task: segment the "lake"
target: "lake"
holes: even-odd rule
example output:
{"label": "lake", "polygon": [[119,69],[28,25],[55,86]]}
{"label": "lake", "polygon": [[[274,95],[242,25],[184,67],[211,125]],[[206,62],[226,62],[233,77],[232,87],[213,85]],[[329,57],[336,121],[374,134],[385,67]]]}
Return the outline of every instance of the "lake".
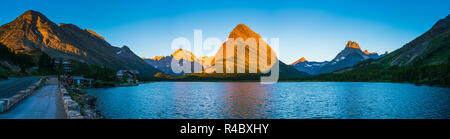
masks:
{"label": "lake", "polygon": [[97,107],[106,118],[119,119],[204,119],[240,119],[245,118],[294,119],[320,119],[324,118],[339,119],[413,119],[431,118],[450,119],[450,88],[423,86],[416,86],[412,84],[392,83],[331,82],[281,82],[269,85],[256,82],[154,82],[137,86],[95,89],[85,89],[89,94],[97,97]]}

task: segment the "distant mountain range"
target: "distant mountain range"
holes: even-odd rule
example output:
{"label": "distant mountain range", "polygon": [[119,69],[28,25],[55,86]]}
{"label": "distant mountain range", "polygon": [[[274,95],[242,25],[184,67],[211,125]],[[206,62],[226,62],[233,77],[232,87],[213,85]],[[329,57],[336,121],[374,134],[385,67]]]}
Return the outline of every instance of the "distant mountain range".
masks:
{"label": "distant mountain range", "polygon": [[450,58],[450,15],[445,18],[438,21],[431,29],[402,47],[383,57],[378,59],[368,59],[360,62],[352,67],[342,69],[332,73],[309,77],[304,80],[333,81],[355,81],[364,82],[369,81],[374,82],[378,81],[383,82],[407,82],[419,84],[446,86],[450,86],[450,76],[449,72],[450,66],[449,62]]}
{"label": "distant mountain range", "polygon": [[18,52],[23,52],[30,55],[40,55],[44,53],[48,54],[51,58],[74,60],[90,64],[95,64],[101,66],[106,66],[117,70],[122,69],[132,69],[140,71],[141,74],[147,76],[152,76],[160,71],[149,65],[136,55],[126,46],[120,48],[110,45],[104,38],[93,31],[86,29],[82,29],[72,24],[66,24],[62,23],[57,25],[51,21],[44,15],[36,11],[29,10],[24,13],[13,21],[4,25],[0,26],[0,42],[10,48]]}
{"label": "distant mountain range", "polygon": [[[150,64],[164,72],[164,74],[157,74],[161,77],[167,77],[167,75],[177,76],[180,75],[185,75],[183,74],[174,74],[171,68],[170,63],[173,58],[190,62],[192,65],[196,64],[200,64],[203,68],[206,73],[219,73],[221,74],[212,74],[207,77],[214,78],[219,78],[222,76],[231,76],[239,78],[239,74],[240,75],[248,77],[250,73],[250,69],[249,65],[253,64],[257,65],[257,69],[253,69],[255,74],[261,74],[266,72],[276,63],[264,64],[260,64],[259,58],[264,59],[276,61],[277,59],[275,52],[272,49],[266,42],[258,40],[262,37],[260,35],[252,31],[249,27],[244,24],[239,24],[233,29],[228,38],[237,39],[241,37],[244,41],[250,38],[255,39],[257,45],[264,43],[267,47],[267,55],[258,55],[259,47],[257,46],[252,46],[234,45],[234,55],[227,54],[227,43],[231,43],[229,39],[225,42],[221,46],[215,56],[206,56],[199,58],[195,57],[192,53],[186,50],[179,49],[170,56],[163,56],[165,57],[158,56],[154,58],[144,60]],[[299,71],[279,60],[280,72],[280,78],[296,78],[308,76],[306,72]],[[237,49],[245,49],[246,51],[245,56],[237,57]],[[177,79],[186,78],[192,78],[192,76],[205,76],[198,74],[189,74]],[[244,74],[240,73],[236,75],[238,67],[239,68],[245,69]],[[220,72],[217,72],[216,64],[222,64],[223,69],[220,69]],[[232,67],[226,64],[227,59],[230,62],[235,63]],[[254,53],[254,57],[250,57],[250,53]],[[186,59],[187,55],[191,57],[191,59]],[[269,55],[271,52],[274,56]],[[249,60],[250,58],[255,60]]]}
{"label": "distant mountain range", "polygon": [[167,74],[174,76],[179,76],[187,74],[183,72],[179,73],[175,73],[173,72],[171,64],[172,60],[174,60],[181,65],[187,64],[191,64],[191,68],[190,73],[194,73],[195,69],[193,68],[196,66],[202,67],[200,70],[203,70],[203,63],[204,61],[200,58],[195,57],[195,55],[190,52],[190,51],[182,49],[177,49],[174,53],[169,56],[157,56],[153,58],[143,58],[145,62],[146,62],[154,67]]}
{"label": "distant mountain range", "polygon": [[307,60],[303,57],[298,60],[290,65],[300,71],[306,72],[313,75],[328,73],[342,69],[354,66],[357,63],[370,58],[373,59],[377,59],[385,56],[390,53],[386,51],[384,54],[380,55],[374,52],[372,53],[366,50],[362,51],[362,50],[359,45],[359,44],[353,41],[348,41],[348,42],[343,50],[339,53],[338,53],[336,57],[330,61],[316,62]]}
{"label": "distant mountain range", "polygon": [[[320,62],[309,61],[303,57],[289,65],[279,60],[276,54],[271,47],[267,45],[267,55],[260,55],[258,52],[261,47],[233,44],[232,48],[227,48],[230,38],[234,39],[241,38],[245,40],[249,38],[254,38],[259,46],[264,46],[267,42],[259,40],[261,36],[250,29],[247,25],[241,24],[237,25],[230,33],[227,41],[222,44],[218,52],[213,56],[196,57],[189,51],[182,49],[177,50],[169,56],[157,56],[153,58],[140,58],[130,50],[128,46],[116,47],[111,45],[100,35],[92,30],[79,28],[75,25],[61,23],[57,25],[51,21],[41,13],[29,10],[11,22],[0,26],[0,43],[17,52],[21,52],[33,56],[38,56],[44,53],[55,59],[68,59],[101,66],[106,66],[116,70],[125,69],[138,70],[144,76],[152,76],[163,78],[182,79],[220,79],[225,76],[227,80],[246,79],[256,79],[275,64],[274,62],[261,63],[260,58],[273,61],[278,60],[280,68],[280,79],[298,79],[306,77],[306,79],[334,81],[369,81],[373,80],[390,81],[402,81],[403,77],[407,81],[419,81],[423,82],[436,81],[447,85],[449,81],[448,66],[450,51],[450,21],[449,16],[438,21],[431,29],[412,41],[391,53],[387,52],[381,55],[364,50],[354,41],[348,41],[344,49],[332,60]],[[173,59],[182,64],[189,64],[202,67],[202,73],[189,74],[185,73],[176,73],[172,71],[171,63]],[[245,56],[229,55],[226,50],[246,50]],[[238,68],[245,69],[245,74],[235,74]],[[250,69],[250,65],[257,65],[258,69]],[[224,69],[215,69],[216,65],[221,65]],[[225,64],[227,60],[233,63],[233,66]],[[250,53],[257,53],[256,55],[250,55]],[[256,71],[256,74],[249,70]],[[205,72],[214,74],[204,74]],[[224,73],[216,71],[225,71]]]}

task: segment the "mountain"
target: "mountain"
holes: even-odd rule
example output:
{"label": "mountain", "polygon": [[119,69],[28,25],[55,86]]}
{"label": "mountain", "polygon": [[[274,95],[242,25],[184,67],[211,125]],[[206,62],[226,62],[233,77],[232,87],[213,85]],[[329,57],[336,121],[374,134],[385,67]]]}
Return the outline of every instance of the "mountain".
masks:
{"label": "mountain", "polygon": [[[249,27],[244,24],[238,24],[232,31],[229,35],[228,40],[222,44],[215,56],[212,62],[212,66],[217,64],[223,66],[223,70],[221,69],[215,69],[217,73],[217,71],[222,70],[223,73],[227,73],[228,70],[232,73],[237,73],[237,69],[240,68],[244,69],[247,74],[249,71],[249,65],[252,64],[258,65],[256,71],[259,72],[263,71],[264,72],[269,70],[274,63],[266,64],[260,64],[259,57],[263,55],[264,59],[275,61],[276,57],[275,53],[266,42],[258,40],[262,37],[260,35],[252,31]],[[256,42],[256,46],[246,46],[234,44],[236,40],[241,39],[245,41],[250,38],[254,39]],[[262,55],[257,53],[259,49],[258,45],[266,45],[267,50],[267,54]],[[240,50],[245,49],[245,56],[237,56],[238,47],[240,47]],[[234,50],[234,55],[227,53],[227,45],[231,45],[228,47],[235,47],[233,48],[228,48]],[[227,65],[226,62],[231,62],[235,65]],[[250,57],[250,53],[253,54],[258,54]],[[238,63],[238,61],[244,61],[244,63]],[[271,57],[271,55],[275,55],[275,57]],[[253,61],[255,63],[249,63]],[[249,60],[251,58],[254,60]]]}
{"label": "mountain", "polygon": [[[202,65],[204,69],[203,73],[192,73],[177,77],[166,75],[170,72],[159,73],[155,76],[163,80],[189,81],[196,80],[228,80],[232,81],[239,80],[259,80],[262,74],[271,74],[267,73],[274,65],[273,61],[278,61],[279,67],[279,79],[289,79],[310,76],[307,73],[299,71],[283,62],[278,60],[275,53],[269,45],[264,41],[260,41],[261,36],[253,31],[247,26],[243,24],[238,24],[229,35],[227,41],[222,44],[215,56],[205,56],[191,60]],[[155,63],[169,63],[167,62],[161,62],[166,58],[168,62],[172,56],[168,56],[166,57],[156,57],[152,59],[146,59],[149,64],[156,65]],[[240,38],[243,41],[250,41],[247,39],[254,38],[256,46],[241,45],[243,42],[234,42],[231,40],[236,40]],[[259,43],[262,46],[266,45],[267,53],[266,55],[261,55],[258,53],[259,49]],[[237,54],[238,49],[241,50],[247,51],[238,57]],[[234,56],[227,52],[227,43],[229,46],[228,50],[234,50]],[[250,69],[251,64],[257,65],[257,69]],[[244,69],[242,74],[237,72],[238,68]],[[229,61],[233,63],[233,68],[225,62]],[[259,58],[264,59],[265,64],[260,63]],[[216,67],[220,67],[221,64],[222,69],[216,69]],[[162,64],[161,66],[168,65],[166,64]]]}
{"label": "mountain", "polygon": [[145,60],[144,61],[168,75],[177,76],[185,75],[187,73],[182,72],[180,73],[176,73],[172,70],[171,63],[173,59],[177,61],[180,65],[187,64],[191,64],[191,72],[192,74],[195,70],[194,71],[194,66],[198,66],[203,68],[202,64],[203,60],[198,58],[193,54],[190,51],[182,49],[179,49],[169,56],[155,56],[157,57],[147,59],[143,58]]}
{"label": "mountain", "polygon": [[388,52],[382,55],[378,55],[376,52],[370,53],[370,52],[366,50],[362,51],[362,50],[359,45],[359,44],[353,41],[348,41],[344,49],[339,53],[337,55],[333,60],[329,61],[320,62],[308,61],[304,58],[303,57],[297,61],[291,64],[290,65],[300,71],[306,72],[313,75],[328,73],[338,70],[354,66],[357,63],[367,59],[378,59],[388,54]]}
{"label": "mountain", "polygon": [[331,81],[338,81],[379,82],[406,82],[420,84],[443,86],[450,87],[450,76],[449,72],[450,66],[449,62],[450,58],[450,52],[449,48],[450,44],[450,15],[445,18],[440,20],[426,32],[408,43],[402,47],[383,57],[375,60],[373,59],[368,59],[363,61],[352,67],[344,69],[328,74],[324,74],[311,77],[304,80]]}
{"label": "mountain", "polygon": [[[238,24],[232,31],[229,35],[228,40],[222,44],[218,51],[212,60],[211,65],[216,66],[216,64],[221,64],[223,67],[223,73],[227,73],[226,70],[231,71],[231,73],[237,73],[237,69],[240,68],[245,69],[245,73],[250,73],[250,70],[256,71],[258,73],[264,73],[268,71],[275,63],[271,63],[271,61],[279,61],[280,73],[280,78],[294,78],[307,76],[308,74],[297,70],[291,67],[283,62],[278,60],[274,50],[263,40],[262,41],[260,35],[252,31],[249,27],[244,24]],[[248,41],[249,37],[250,38],[254,39],[256,45],[248,46],[250,45],[238,45],[240,42],[235,43],[231,40],[237,40],[240,38],[244,41]],[[267,54],[263,55],[258,52],[261,46],[266,46]],[[227,54],[227,44],[232,43],[228,45],[234,48],[228,48],[234,50],[234,55]],[[245,56],[237,56],[237,50],[245,50]],[[234,64],[234,70],[228,65],[226,65],[226,61],[232,61]],[[257,69],[250,69],[250,65],[257,65]],[[259,59],[267,59],[267,61],[259,61]],[[266,64],[262,64],[261,62],[266,62]],[[214,69],[217,73],[218,69]],[[238,62],[242,60],[244,62]]]}
{"label": "mountain", "polygon": [[0,26],[0,42],[10,48],[16,51],[25,53],[31,55],[40,55],[44,53],[48,54],[50,57],[58,59],[68,59],[101,66],[106,66],[117,70],[122,69],[134,69],[140,71],[141,74],[145,76],[152,76],[158,72],[158,70],[147,64],[132,52],[129,48],[125,46],[121,48],[110,45],[104,38],[92,30],[82,29],[72,24],[67,24],[61,23],[57,25],[51,21],[44,15],[36,11],[29,10],[24,13],[13,21],[4,25]]}
{"label": "mountain", "polygon": [[[266,62],[269,64],[260,64],[259,58],[260,56],[264,59],[275,61],[277,58],[275,53],[267,43],[259,40],[261,36],[253,31],[247,26],[243,24],[238,24],[230,34],[227,41],[222,44],[215,56],[204,56],[199,58],[195,57],[192,53],[186,50],[178,49],[175,53],[170,56],[159,56],[149,59],[144,58],[146,62],[165,73],[158,74],[159,77],[167,77],[166,74],[174,76],[185,75],[184,73],[178,74],[174,74],[170,65],[173,58],[190,62],[193,66],[198,64],[204,68],[202,73],[191,74],[181,77],[175,79],[181,80],[190,78],[194,79],[198,79],[193,76],[209,79],[220,79],[222,78],[233,79],[241,77],[248,79],[255,79],[259,77],[261,73],[267,72],[275,63]],[[280,61],[279,60],[280,78],[295,78],[307,76],[309,74],[298,71],[290,66]],[[259,46],[248,46],[238,45],[231,41],[240,38],[244,41],[250,38],[256,39],[255,45],[263,44],[267,45],[267,55],[258,55]],[[232,50],[234,50],[234,55],[227,54],[227,43],[232,43]],[[245,49],[246,51],[245,56],[237,57],[237,49]],[[250,73],[249,64],[255,64],[260,68],[252,69],[256,72]],[[245,69],[245,74],[236,74],[238,68]],[[217,64],[221,64],[223,67],[219,73],[216,68]],[[226,65],[227,60],[233,62],[234,66]],[[251,53],[256,54],[251,57]],[[271,53],[273,57],[269,55]],[[191,56],[191,59],[187,58]],[[242,61],[244,62],[237,62]]]}
{"label": "mountain", "polygon": [[385,56],[389,54],[391,52],[387,51],[383,54],[379,56],[381,57],[380,58]]}
{"label": "mountain", "polygon": [[431,65],[436,65],[441,64],[448,63],[449,60],[450,50],[448,49],[450,45],[450,14],[445,18],[440,20],[429,30],[420,36],[396,50],[387,56],[382,58],[379,60],[373,62],[376,63],[383,64],[387,66],[408,66]]}
{"label": "mountain", "polygon": [[319,74],[327,73],[331,72],[345,68],[354,66],[357,63],[370,58],[374,59],[378,59],[379,55],[375,53],[371,53],[366,50],[362,51],[362,50],[357,43],[349,40],[345,48],[340,53],[339,52],[335,58],[320,68],[318,71]]}
{"label": "mountain", "polygon": [[373,58],[371,59],[376,59],[380,58],[380,55],[377,54],[379,53],[373,52],[372,53],[367,50],[362,51],[362,50],[359,46],[359,44],[353,41],[348,41],[345,48],[339,53],[338,54],[333,60],[340,59],[343,57],[347,56],[353,53],[357,54],[364,58],[364,59]]}
{"label": "mountain", "polygon": [[199,59],[201,60],[201,65],[204,67],[204,71],[207,73],[209,73],[213,72],[214,69],[212,65],[214,58],[214,56],[203,56]]}
{"label": "mountain", "polygon": [[312,75],[314,75],[318,74],[317,71],[320,71],[318,70],[330,61],[319,62],[311,61],[306,60],[303,56],[302,58],[301,58],[295,62],[291,64],[290,65],[296,69],[300,71],[302,71],[308,73]]}

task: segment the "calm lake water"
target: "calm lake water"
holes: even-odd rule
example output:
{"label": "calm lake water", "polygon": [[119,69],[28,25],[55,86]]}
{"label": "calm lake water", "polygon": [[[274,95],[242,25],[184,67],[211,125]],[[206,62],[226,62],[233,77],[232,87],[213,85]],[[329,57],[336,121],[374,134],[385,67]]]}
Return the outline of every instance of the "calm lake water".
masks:
{"label": "calm lake water", "polygon": [[123,87],[100,89],[91,89],[85,90],[90,94],[98,97],[97,107],[106,118],[126,118],[139,119],[143,118],[162,119],[206,118],[211,119],[220,118],[266,118],[277,119],[286,118],[290,119],[317,118],[336,118],[340,119],[369,118],[403,118],[442,118],[446,119],[450,118],[450,88],[445,88],[422,86],[417,86],[410,84],[388,83],[359,83],[325,82],[281,82],[270,85],[264,85],[257,82],[156,82],[130,87]]}

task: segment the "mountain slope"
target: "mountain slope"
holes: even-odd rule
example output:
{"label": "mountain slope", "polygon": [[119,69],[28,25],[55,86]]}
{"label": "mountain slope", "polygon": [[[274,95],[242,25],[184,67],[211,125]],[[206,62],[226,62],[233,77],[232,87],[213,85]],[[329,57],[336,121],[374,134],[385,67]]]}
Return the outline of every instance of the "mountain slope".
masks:
{"label": "mountain slope", "polygon": [[[86,63],[99,65],[100,66],[107,66],[114,69],[132,69],[139,70],[144,76],[152,76],[159,71],[147,64],[133,53],[128,47],[121,48],[112,46],[99,35],[92,30],[82,29],[72,24],[59,24],[59,26],[54,23],[42,14],[38,12],[29,10],[11,22],[0,26],[0,43],[4,44],[8,47],[20,52],[23,52],[30,55],[40,55],[41,53],[45,53],[54,58],[60,59],[59,58],[75,60]],[[116,54],[121,50],[128,53],[127,55]]]}
{"label": "mountain slope", "polygon": [[450,32],[450,15],[445,18],[440,20],[429,30],[423,34],[412,41],[408,43],[401,48],[393,52],[387,56],[375,62],[375,63],[379,63],[384,64],[387,66],[407,66],[430,65],[435,65],[439,64],[448,63],[449,59],[450,50],[448,48],[450,45],[450,38],[449,40]]}

